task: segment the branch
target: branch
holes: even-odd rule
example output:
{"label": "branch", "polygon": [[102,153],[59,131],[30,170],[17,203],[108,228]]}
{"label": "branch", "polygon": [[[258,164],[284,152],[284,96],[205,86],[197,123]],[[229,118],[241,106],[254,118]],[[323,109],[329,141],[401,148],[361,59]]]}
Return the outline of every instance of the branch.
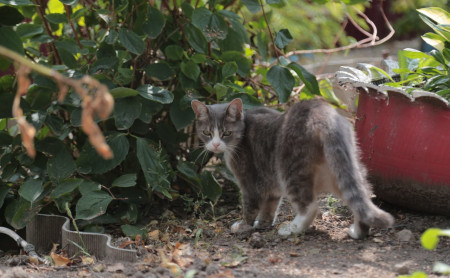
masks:
{"label": "branch", "polygon": [[76,31],[71,18],[68,6],[65,4],[63,4],[64,8],[65,8],[66,14],[68,18],[69,23],[76,39],[78,46],[79,46],[81,50],[83,47],[81,44]]}
{"label": "branch", "polygon": [[272,43],[273,49],[278,61],[278,63],[280,63],[279,56],[279,51],[276,46],[274,42],[273,34],[272,33],[270,27],[265,11],[264,6],[262,2],[262,0],[259,0],[261,6],[265,21],[267,25],[268,30],[270,38]]}
{"label": "branch", "polygon": [[[390,31],[390,33],[380,40],[373,42],[375,36],[373,34],[367,38],[361,40],[355,43],[349,45],[336,48],[328,49],[323,49],[301,50],[297,50],[289,52],[284,56],[288,57],[294,55],[302,54],[319,53],[332,53],[346,50],[354,48],[366,48],[382,44],[388,40],[393,36],[395,32],[392,26],[386,16],[384,11],[382,7],[382,0],[379,9],[383,19],[388,27]],[[374,31],[376,32],[376,28]]]}
{"label": "branch", "polygon": [[106,119],[112,111],[114,104],[114,100],[110,94],[106,86],[102,84],[97,80],[89,76],[85,76],[79,80],[75,80],[67,77],[58,72],[39,64],[34,63],[21,56],[21,55],[0,45],[0,55],[8,58],[18,63],[19,67],[17,73],[18,83],[18,87],[14,101],[12,115],[16,117],[21,132],[22,140],[29,156],[34,157],[36,153],[34,147],[33,140],[36,132],[33,126],[26,121],[20,106],[20,101],[23,95],[25,95],[31,82],[28,77],[30,70],[54,79],[57,83],[60,89],[58,99],[61,103],[68,91],[69,85],[82,98],[82,130],[88,135],[89,141],[101,156],[105,159],[111,159],[113,155],[112,151],[107,144],[105,139],[94,119],[96,115],[102,119]]}

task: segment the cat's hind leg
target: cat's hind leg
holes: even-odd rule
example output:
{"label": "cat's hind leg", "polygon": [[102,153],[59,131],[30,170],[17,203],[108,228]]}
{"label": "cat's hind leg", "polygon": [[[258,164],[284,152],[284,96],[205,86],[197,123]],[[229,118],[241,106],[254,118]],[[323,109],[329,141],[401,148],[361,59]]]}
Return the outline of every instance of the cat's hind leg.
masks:
{"label": "cat's hind leg", "polygon": [[292,222],[288,224],[282,224],[278,230],[278,234],[283,236],[287,236],[291,234],[296,234],[300,233],[304,231],[310,226],[314,219],[317,213],[318,209],[318,205],[315,199],[312,186],[313,181],[308,174],[302,177],[298,177],[298,181],[293,183],[287,184],[286,191],[287,196],[291,202],[292,206],[296,213],[296,215]]}

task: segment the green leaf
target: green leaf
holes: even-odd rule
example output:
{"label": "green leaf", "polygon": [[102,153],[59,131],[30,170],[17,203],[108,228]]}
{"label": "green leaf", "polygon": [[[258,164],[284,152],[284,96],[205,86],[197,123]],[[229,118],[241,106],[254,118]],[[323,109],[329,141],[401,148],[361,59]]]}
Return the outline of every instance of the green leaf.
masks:
{"label": "green leaf", "polygon": [[190,180],[194,182],[198,185],[201,183],[201,177],[197,172],[195,164],[191,162],[187,161],[181,161],[181,159],[178,163],[177,168],[178,171],[183,175]]}
{"label": "green leaf", "polygon": [[235,51],[228,51],[224,53],[223,53],[221,57],[221,59],[225,62],[234,62],[237,64],[238,68],[237,72],[240,76],[245,77],[249,74],[250,74],[251,66],[251,61],[245,57],[242,53]]}
{"label": "green leaf", "polygon": [[147,188],[155,190],[164,194],[167,198],[172,199],[170,192],[169,194],[170,184],[170,177],[169,170],[170,164],[164,161],[164,158],[161,154],[161,150],[157,151],[150,145],[150,142],[143,138],[139,138],[136,140],[137,148],[137,156],[146,180],[147,184]]}
{"label": "green leaf", "polygon": [[11,144],[13,139],[9,134],[8,132],[4,131],[0,131],[0,146],[7,146]]}
{"label": "green leaf", "polygon": [[9,203],[5,210],[5,216],[6,220],[13,228],[18,230],[22,229],[37,215],[41,208],[41,206],[32,207],[30,202],[22,198],[18,198],[20,199],[16,199]]}
{"label": "green leaf", "polygon": [[189,61],[181,63],[181,70],[185,76],[191,79],[192,80],[196,81],[197,79],[200,75],[200,68],[197,64],[192,61],[189,60]]}
{"label": "green leaf", "polygon": [[142,103],[140,103],[138,98],[134,97],[129,97],[125,98],[116,99],[114,106],[114,118],[116,125],[117,130],[125,130],[130,128],[141,113]]}
{"label": "green leaf", "polygon": [[138,95],[139,93],[138,91],[130,88],[122,87],[118,87],[111,90],[110,89],[110,94],[116,99],[130,97]]}
{"label": "green leaf", "polygon": [[169,59],[177,61],[182,59],[184,50],[180,46],[176,45],[170,45],[166,47],[164,51],[165,54]]}
{"label": "green leaf", "polygon": [[77,4],[78,2],[78,0],[59,0],[60,2],[66,5],[72,6]]}
{"label": "green leaf", "polygon": [[421,239],[422,246],[426,249],[431,250],[435,249],[439,241],[439,235],[441,234],[441,230],[436,228],[429,228],[422,234]]}
{"label": "green leaf", "polygon": [[437,61],[443,65],[446,66],[446,62],[444,57],[442,53],[441,52],[436,50],[431,50],[429,54]]}
{"label": "green leaf", "polygon": [[59,182],[55,184],[55,188],[50,195],[51,198],[54,199],[60,198],[62,196],[70,193],[74,191],[83,181],[83,179],[71,178],[72,179],[67,179]]}
{"label": "green leaf", "polygon": [[8,5],[16,6],[27,5],[35,5],[29,0],[0,0],[0,3]]}
{"label": "green leaf", "polygon": [[145,49],[145,44],[143,40],[135,33],[132,31],[128,29],[121,28],[119,31],[119,38],[122,45],[130,52],[139,55],[143,53]]}
{"label": "green leaf", "polygon": [[162,103],[152,101],[144,98],[140,97],[140,101],[142,104],[141,114],[139,115],[139,119],[145,123],[150,123],[152,119],[152,116],[158,113],[163,107]]}
{"label": "green leaf", "polygon": [[78,63],[72,54],[68,51],[66,49],[57,47],[59,54],[64,65],[65,65],[71,69],[75,69],[79,67],[79,65]]}
{"label": "green leaf", "polygon": [[60,180],[65,178],[71,175],[76,169],[75,162],[64,144],[52,157],[48,159],[47,166],[47,171],[50,179],[55,180]]}
{"label": "green leaf", "polygon": [[202,31],[193,25],[188,23],[188,24],[184,26],[184,31],[186,38],[193,49],[198,52],[204,54],[208,52],[208,43]]}
{"label": "green leaf", "polygon": [[261,8],[260,4],[258,0],[241,0],[242,4],[243,2],[244,4],[251,13],[255,13],[259,11]]}
{"label": "green leaf", "polygon": [[2,208],[4,203],[4,201],[9,192],[11,188],[6,184],[0,180],[0,208]]}
{"label": "green leaf", "polygon": [[119,84],[125,85],[131,83],[134,78],[134,72],[132,69],[126,68],[118,68],[118,73],[116,77],[115,78],[116,82]]}
{"label": "green leaf", "polygon": [[24,17],[16,8],[8,6],[1,6],[0,9],[0,25],[14,26],[15,25],[23,21]]}
{"label": "green leaf", "polygon": [[238,68],[236,62],[226,62],[222,68],[222,75],[225,80],[228,77],[233,76],[236,72]]}
{"label": "green leaf", "polygon": [[318,83],[316,77],[305,69],[305,68],[298,64],[294,62],[292,62],[287,66],[291,69],[295,71],[301,80],[305,85],[306,88],[312,93],[318,95],[320,94],[320,91]]}
{"label": "green leaf", "polygon": [[151,64],[144,68],[145,71],[147,75],[148,76],[153,79],[159,81],[164,81],[172,79],[175,75],[175,73],[171,67],[165,62],[158,62],[160,63],[155,63]]}
{"label": "green leaf", "polygon": [[87,195],[83,195],[78,201],[76,205],[76,219],[90,220],[101,215],[105,214],[106,211],[109,204],[112,200],[112,197],[108,193],[101,191],[94,191]]}
{"label": "green leaf", "polygon": [[429,7],[425,8],[417,9],[418,12],[423,15],[433,20],[438,24],[450,24],[450,14],[446,11],[438,7]]}
{"label": "green leaf", "polygon": [[174,125],[177,130],[180,130],[188,126],[192,123],[195,118],[195,115],[190,106],[186,107],[181,106],[182,97],[180,96],[171,104],[170,109],[170,117]]}
{"label": "green leaf", "polygon": [[136,185],[137,174],[125,174],[114,180],[111,186],[112,187],[131,187],[135,185]]}
{"label": "green leaf", "polygon": [[157,9],[155,7],[149,6],[148,11],[148,20],[143,23],[143,30],[146,35],[150,38],[153,39],[157,37],[161,33],[163,29],[165,24],[165,20],[163,14]]}
{"label": "green leaf", "polygon": [[142,97],[146,99],[158,102],[163,104],[167,104],[172,103],[174,97],[172,93],[166,89],[158,87],[157,87],[147,84],[148,85],[143,85],[138,88],[137,89],[137,90]]}
{"label": "green leaf", "polygon": [[147,231],[145,227],[139,227],[126,224],[125,225],[121,225],[121,229],[124,235],[125,234],[127,236],[132,238],[133,239],[138,235],[139,235],[143,238],[146,238],[147,236]]}
{"label": "green leaf", "polygon": [[295,84],[295,80],[291,73],[287,68],[277,65],[274,65],[267,73],[267,78],[277,94],[281,103],[288,101],[290,95]]}
{"label": "green leaf", "polygon": [[212,12],[204,7],[201,7],[194,10],[192,16],[192,24],[198,28],[198,29],[202,30],[206,29],[206,28],[210,22],[211,16],[212,16]]}
{"label": "green leaf", "polygon": [[209,199],[213,202],[216,202],[221,195],[222,193],[222,188],[217,181],[211,172],[207,171],[204,171],[201,176],[202,184],[202,193]]}
{"label": "green leaf", "polygon": [[31,203],[33,203],[42,193],[44,189],[43,188],[42,184],[43,184],[42,180],[37,180],[33,179],[29,178],[31,179],[26,180],[20,187],[18,191],[19,195],[23,198]]}
{"label": "green leaf", "polygon": [[88,195],[92,193],[92,192],[101,191],[101,185],[98,183],[88,180],[82,180],[82,182],[79,186],[78,188],[81,194],[84,195]]}
{"label": "green leaf", "polygon": [[125,134],[119,133],[112,133],[106,136],[106,141],[112,150],[114,155],[113,159],[108,160],[104,160],[88,142],[82,148],[80,156],[76,162],[76,164],[80,173],[87,174],[91,173],[94,174],[102,174],[112,169],[120,164],[126,157],[128,153],[129,149],[129,143],[127,138]]}
{"label": "green leaf", "polygon": [[44,29],[42,25],[37,24],[33,24],[23,23],[25,24],[21,24],[16,27],[16,32],[22,39],[24,38],[28,38],[37,35],[42,34],[44,31]]}
{"label": "green leaf", "polygon": [[64,14],[57,13],[53,13],[51,14],[46,14],[45,17],[50,23],[57,24],[66,24],[70,21],[68,21],[68,17]]}
{"label": "green leaf", "polygon": [[24,52],[22,42],[19,36],[9,27],[4,26],[0,27],[0,45],[10,49],[18,53],[23,54]]}
{"label": "green leaf", "polygon": [[338,106],[342,107],[342,103],[340,100],[334,93],[332,85],[329,79],[324,79],[320,81],[320,92],[323,97],[331,103]]}
{"label": "green leaf", "polygon": [[280,49],[284,49],[293,39],[293,38],[288,29],[281,29],[276,35],[275,41],[274,41],[276,46]]}
{"label": "green leaf", "polygon": [[440,51],[443,51],[445,46],[445,39],[441,36],[435,33],[432,33],[430,32],[423,35],[422,38],[426,43],[430,45],[436,49]]}

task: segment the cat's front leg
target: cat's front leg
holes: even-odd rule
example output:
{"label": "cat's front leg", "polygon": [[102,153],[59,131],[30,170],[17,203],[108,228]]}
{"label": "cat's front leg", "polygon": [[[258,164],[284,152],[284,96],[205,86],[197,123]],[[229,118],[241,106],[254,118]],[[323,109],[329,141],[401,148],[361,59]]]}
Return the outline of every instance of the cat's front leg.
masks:
{"label": "cat's front leg", "polygon": [[257,229],[267,229],[274,225],[275,223],[278,210],[281,203],[280,199],[282,198],[279,195],[275,194],[271,194],[270,196],[265,199],[261,206],[258,216],[253,226]]}
{"label": "cat's front leg", "polygon": [[242,192],[243,219],[235,222],[231,227],[231,233],[241,233],[246,232],[252,229],[257,215],[259,211],[260,199],[255,197],[256,196],[246,193]]}

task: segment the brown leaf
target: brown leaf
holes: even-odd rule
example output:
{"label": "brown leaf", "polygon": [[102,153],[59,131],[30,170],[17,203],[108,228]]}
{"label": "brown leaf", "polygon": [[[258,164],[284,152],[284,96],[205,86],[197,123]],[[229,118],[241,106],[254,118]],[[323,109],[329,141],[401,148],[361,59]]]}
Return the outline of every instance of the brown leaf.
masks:
{"label": "brown leaf", "polygon": [[61,254],[56,254],[55,252],[51,252],[50,255],[53,260],[54,264],[57,266],[65,266],[71,263],[72,261],[67,257]]}

